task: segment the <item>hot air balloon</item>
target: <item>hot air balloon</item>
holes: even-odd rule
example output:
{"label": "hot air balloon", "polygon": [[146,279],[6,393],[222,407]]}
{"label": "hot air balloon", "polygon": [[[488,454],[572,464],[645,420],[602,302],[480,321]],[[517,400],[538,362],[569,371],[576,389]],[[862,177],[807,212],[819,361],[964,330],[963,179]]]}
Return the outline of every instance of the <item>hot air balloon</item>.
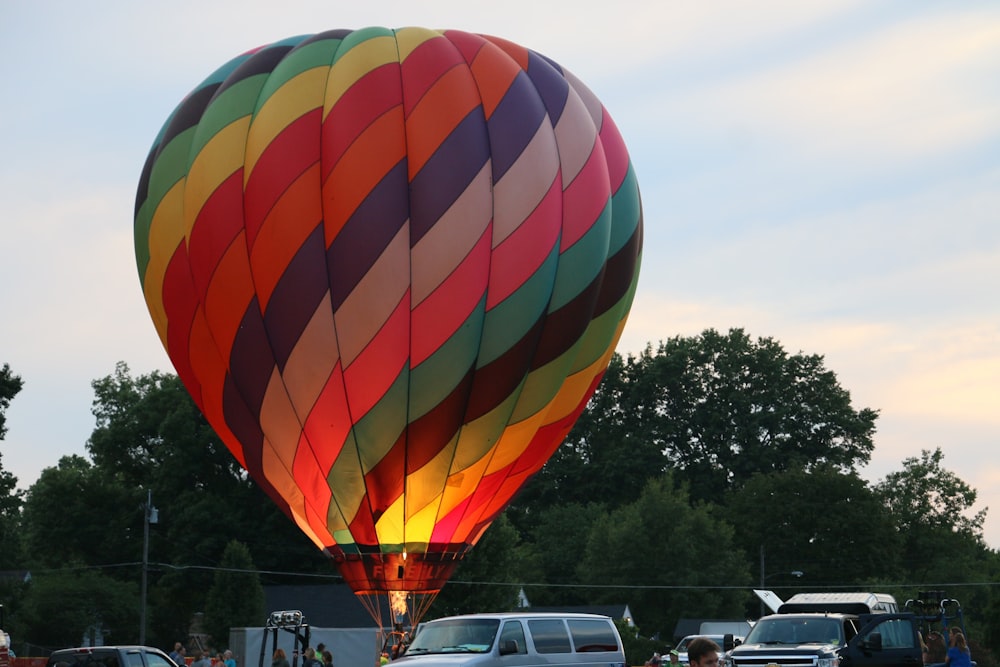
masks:
{"label": "hot air balloon", "polygon": [[636,286],[642,241],[641,208],[637,182],[622,137],[602,104],[579,80],[548,58],[500,38],[450,30],[370,28],[293,37],[241,54],[214,72],[181,101],[156,137],[141,175],[135,207],[135,249],[139,276],[150,315],[176,371],[202,412],[241,465],[313,542],[333,558],[344,579],[377,616],[380,596],[390,596],[417,619],[460,561],[521,487],[557,449],[599,383],[622,331]]}

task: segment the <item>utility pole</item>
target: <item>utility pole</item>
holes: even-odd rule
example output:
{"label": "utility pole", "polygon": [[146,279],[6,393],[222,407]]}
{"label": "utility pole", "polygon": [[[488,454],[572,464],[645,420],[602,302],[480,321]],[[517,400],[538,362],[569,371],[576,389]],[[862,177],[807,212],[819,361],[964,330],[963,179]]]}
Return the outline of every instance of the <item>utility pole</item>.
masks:
{"label": "utility pole", "polygon": [[146,623],[148,561],[149,525],[158,523],[158,509],[152,506],[151,497],[151,490],[147,490],[147,499],[143,506],[144,512],[144,532],[142,566],[139,643],[145,645]]}

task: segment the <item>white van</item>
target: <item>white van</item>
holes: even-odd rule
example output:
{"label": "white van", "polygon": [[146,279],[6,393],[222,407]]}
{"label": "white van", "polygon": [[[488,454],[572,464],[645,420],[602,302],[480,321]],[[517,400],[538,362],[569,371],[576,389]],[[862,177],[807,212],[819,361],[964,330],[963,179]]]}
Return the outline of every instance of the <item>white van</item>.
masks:
{"label": "white van", "polygon": [[421,623],[404,655],[391,662],[392,666],[431,667],[480,667],[581,666],[624,667],[625,660],[621,639],[616,627],[609,617],[591,614],[514,612],[510,613],[480,614],[447,617]]}

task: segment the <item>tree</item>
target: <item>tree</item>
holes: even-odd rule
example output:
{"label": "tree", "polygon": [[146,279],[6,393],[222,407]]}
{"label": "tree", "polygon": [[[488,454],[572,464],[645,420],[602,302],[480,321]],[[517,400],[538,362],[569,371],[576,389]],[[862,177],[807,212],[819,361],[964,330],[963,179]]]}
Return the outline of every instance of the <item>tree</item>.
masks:
{"label": "tree", "polygon": [[674,467],[691,486],[691,495],[696,501],[717,498],[720,490],[741,487],[755,474],[828,465],[847,472],[870,460],[877,412],[870,409],[855,410],[833,372],[825,369],[822,355],[787,354],[778,342],[768,337],[752,341],[741,329],[731,329],[727,336],[710,329],[693,338],[676,337],[660,344],[656,356],[645,355],[639,367],[656,377],[655,391],[645,411],[656,425],[655,432]]}
{"label": "tree", "polygon": [[[18,527],[20,510],[24,494],[17,488],[17,478],[11,473],[3,469],[1,453],[0,455],[0,546],[0,570],[13,569],[21,562],[21,541]],[[6,424],[6,413],[11,401],[21,390],[23,383],[20,377],[13,374],[8,364],[4,364],[0,369],[0,442],[4,439],[7,431]]]}
{"label": "tree", "polygon": [[902,470],[889,474],[874,487],[895,524],[903,543],[902,548],[907,557],[906,565],[909,576],[918,581],[950,581],[959,575],[969,581],[983,568],[971,563],[980,557],[984,549],[982,529],[986,516],[987,508],[972,512],[978,495],[976,491],[952,472],[943,467],[944,453],[938,448],[933,451],[922,450],[921,456],[904,458]]}
{"label": "tree", "polygon": [[486,531],[480,540],[460,562],[453,575],[432,604],[429,618],[453,614],[510,610],[516,607],[519,589],[515,572],[519,560],[520,536],[506,515],[501,513]]}
{"label": "tree", "polygon": [[544,582],[550,585],[529,587],[526,593],[531,604],[537,606],[588,605],[588,592],[574,585],[580,583],[576,567],[567,565],[567,555],[574,554],[573,559],[587,541],[594,521],[604,514],[606,507],[596,502],[585,505],[569,502],[545,507],[537,513],[537,521],[528,534],[528,543],[525,547],[526,556],[521,581]]}
{"label": "tree", "polygon": [[119,581],[93,569],[80,569],[54,573],[35,573],[22,610],[22,622],[30,631],[31,644],[52,650],[81,644],[85,638],[98,631],[105,634],[107,643],[131,644],[137,643],[139,626],[138,593],[136,584]]}
{"label": "tree", "polygon": [[692,501],[714,501],[725,491],[743,486],[754,474],[828,466],[849,472],[870,461],[877,411],[852,408],[849,393],[838,384],[835,374],[824,367],[822,355],[787,354],[778,342],[770,338],[750,339],[742,329],[731,329],[726,336],[710,329],[693,338],[675,337],[634,357],[612,360],[604,380],[563,446],[517,499],[520,529],[526,531],[530,507],[565,502],[585,503],[589,498],[605,498],[611,507],[628,501],[635,489],[667,470],[675,470],[675,480],[687,482]]}
{"label": "tree", "polygon": [[879,579],[891,579],[899,574],[899,542],[891,518],[881,508],[881,500],[858,474],[841,472],[829,465],[809,470],[793,470],[756,475],[729,497],[726,509],[729,521],[735,528],[738,542],[752,558],[761,553],[765,577],[798,571],[805,573],[799,580],[787,577],[773,580],[778,585],[799,584],[810,590],[857,585]]}
{"label": "tree", "polygon": [[19,393],[23,386],[23,380],[18,376],[13,374],[9,365],[5,363],[0,369],[0,441],[4,438],[7,432],[6,425],[6,411],[9,407],[11,400]]}
{"label": "tree", "polygon": [[[143,519],[142,503],[144,499],[139,489],[124,486],[114,474],[96,468],[80,455],[63,456],[55,468],[46,468],[28,491],[23,511],[23,537],[33,568],[59,568],[68,565],[98,565],[107,566],[140,561]],[[133,579],[137,570],[131,569],[123,574],[123,579]]]}
{"label": "tree", "polygon": [[264,615],[264,592],[249,551],[246,546],[235,540],[231,540],[226,547],[220,565],[221,569],[215,572],[212,586],[209,590],[205,606],[205,628],[218,646],[228,644],[231,627],[253,627],[259,625]]}
{"label": "tree", "polygon": [[733,529],[706,505],[692,506],[682,488],[675,489],[669,477],[649,481],[633,503],[605,513],[595,520],[581,554],[568,545],[562,552],[569,568],[575,564],[583,588],[593,585],[587,592],[592,604],[611,604],[627,600],[634,615],[645,632],[669,637],[678,618],[696,616],[719,618],[738,616],[742,613],[748,586],[751,580],[743,554],[733,543]]}

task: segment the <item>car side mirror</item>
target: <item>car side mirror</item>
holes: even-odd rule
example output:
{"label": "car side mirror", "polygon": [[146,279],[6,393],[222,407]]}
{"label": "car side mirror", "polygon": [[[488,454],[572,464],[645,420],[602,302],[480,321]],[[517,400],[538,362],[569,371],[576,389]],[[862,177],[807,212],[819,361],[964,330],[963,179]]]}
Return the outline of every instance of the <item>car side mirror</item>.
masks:
{"label": "car side mirror", "polygon": [[723,636],[723,651],[727,652],[731,650],[735,647],[734,634],[728,633]]}
{"label": "car side mirror", "polygon": [[877,632],[873,632],[866,637],[863,645],[865,649],[876,651],[881,651],[883,647],[881,634]]}
{"label": "car side mirror", "polygon": [[519,652],[519,648],[516,640],[509,639],[500,641],[499,650],[499,655],[504,655],[515,654]]}

